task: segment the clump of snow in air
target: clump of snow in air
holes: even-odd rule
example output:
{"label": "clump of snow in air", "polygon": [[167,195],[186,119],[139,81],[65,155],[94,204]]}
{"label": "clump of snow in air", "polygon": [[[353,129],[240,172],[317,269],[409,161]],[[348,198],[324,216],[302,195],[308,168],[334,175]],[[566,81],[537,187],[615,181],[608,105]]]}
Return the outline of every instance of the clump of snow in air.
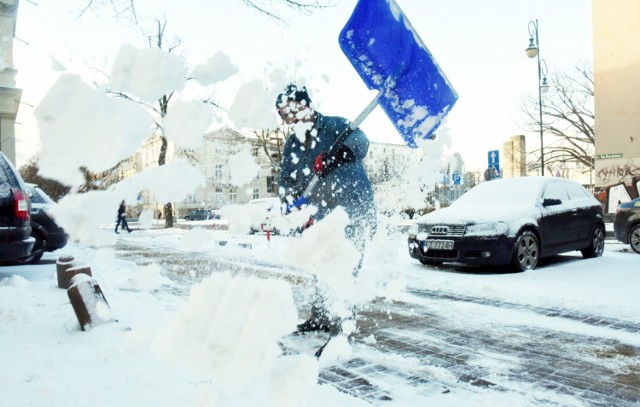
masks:
{"label": "clump of snow in air", "polygon": [[154,211],[152,210],[146,209],[141,212],[138,218],[138,221],[140,225],[143,229],[147,229],[151,228],[152,225],[154,220]]}
{"label": "clump of snow in air", "polygon": [[121,46],[111,72],[109,88],[114,91],[118,91],[132,94],[148,103],[153,103],[166,94],[183,89],[185,85],[186,68],[179,56],[156,49],[139,49],[126,44]]}
{"label": "clump of snow in air", "polygon": [[[306,132],[311,131],[315,134],[312,134],[314,137],[317,130],[313,129],[314,121],[297,121],[299,122],[292,123],[289,127],[293,132],[295,136],[300,142],[300,143],[304,143],[306,138]],[[311,108],[305,108],[305,109],[297,113],[298,118],[302,118],[308,116],[312,114]]]}
{"label": "clump of snow in air", "polygon": [[205,64],[197,65],[193,70],[192,74],[195,80],[202,86],[208,86],[227,79],[239,71],[238,67],[230,62],[230,58],[223,52],[219,51],[209,58]]}
{"label": "clump of snow in air", "polygon": [[123,181],[104,191],[93,191],[82,194],[70,194],[61,199],[58,205],[52,209],[58,222],[63,226],[72,237],[86,244],[105,245],[112,244],[115,238],[114,234],[105,235],[99,228],[101,224],[115,223],[118,206],[123,198],[125,203],[132,204],[136,201],[139,191],[146,189],[161,202],[181,201],[197,187],[204,184],[204,177],[201,172],[184,159],[176,159],[163,166],[149,169]]}
{"label": "clump of snow in air", "polygon": [[[279,338],[291,332],[297,320],[297,311],[289,284],[283,281],[261,279],[254,277],[234,277],[227,273],[217,273],[192,287],[185,307],[154,342],[153,348],[159,355],[178,364],[195,373],[215,380],[203,397],[206,401],[205,405],[258,405],[305,405],[317,382],[318,362],[308,355],[280,357]],[[280,386],[288,390],[281,391]],[[296,380],[291,380],[294,373]]]}
{"label": "clump of snow in air", "polygon": [[178,100],[171,106],[163,120],[164,135],[168,139],[185,148],[196,148],[203,143],[203,135],[212,123],[214,114],[212,108],[201,101],[184,101]]}
{"label": "clump of snow in air", "polygon": [[240,86],[234,99],[229,109],[229,118],[234,123],[237,128],[270,129],[277,127],[276,117],[274,103],[275,97],[265,90],[265,86],[261,80],[252,80]]}
{"label": "clump of snow in air", "polygon": [[39,163],[41,172],[48,177],[56,179],[68,185],[76,186],[85,181],[78,168],[84,166],[96,173],[112,167],[123,158],[134,153],[139,148],[141,141],[148,137],[153,121],[139,105],[118,98],[108,97],[104,92],[92,88],[81,80],[79,76],[71,74],[62,74],[43,99],[34,112],[39,124],[43,146]]}
{"label": "clump of snow in air", "polygon": [[155,263],[150,263],[150,264],[142,267],[133,273],[128,282],[130,284],[129,288],[133,290],[147,291],[151,292],[159,288],[163,284],[170,284],[169,280],[161,275],[163,270],[161,266]]}
{"label": "clump of snow in air", "polygon": [[320,289],[329,300],[327,305],[333,314],[349,318],[353,298],[357,297],[355,281],[352,273],[360,260],[360,254],[353,244],[344,236],[344,228],[349,222],[349,218],[345,210],[338,206],[334,211],[305,231],[299,239],[291,243],[289,251],[285,254],[285,258],[298,267],[314,273],[317,278]]}
{"label": "clump of snow in air", "polygon": [[228,164],[229,162],[230,180],[231,184],[238,186],[241,186],[247,184],[253,180],[259,172],[260,168],[252,154],[249,146],[244,146],[241,150],[229,157]]}

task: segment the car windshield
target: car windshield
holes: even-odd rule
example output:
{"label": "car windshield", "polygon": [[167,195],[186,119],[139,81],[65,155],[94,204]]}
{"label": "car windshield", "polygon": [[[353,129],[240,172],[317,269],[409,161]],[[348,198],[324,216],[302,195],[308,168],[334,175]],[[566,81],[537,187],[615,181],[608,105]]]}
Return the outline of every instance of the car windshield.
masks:
{"label": "car windshield", "polygon": [[36,186],[28,186],[28,192],[32,203],[47,204],[53,204],[54,202],[47,194]]}

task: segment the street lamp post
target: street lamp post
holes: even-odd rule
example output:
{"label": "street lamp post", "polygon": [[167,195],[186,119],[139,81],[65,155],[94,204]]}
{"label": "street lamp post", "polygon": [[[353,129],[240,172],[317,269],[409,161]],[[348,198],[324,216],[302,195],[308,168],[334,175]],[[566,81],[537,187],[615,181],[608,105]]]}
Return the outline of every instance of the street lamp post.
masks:
{"label": "street lamp post", "polygon": [[539,31],[538,19],[529,21],[528,29],[530,34],[529,45],[525,51],[528,57],[531,58],[537,57],[538,75],[539,105],[540,144],[541,175],[544,176],[545,169],[544,160],[543,126],[542,99],[542,94],[548,90],[549,86],[547,83],[547,69],[546,62],[540,58]]}

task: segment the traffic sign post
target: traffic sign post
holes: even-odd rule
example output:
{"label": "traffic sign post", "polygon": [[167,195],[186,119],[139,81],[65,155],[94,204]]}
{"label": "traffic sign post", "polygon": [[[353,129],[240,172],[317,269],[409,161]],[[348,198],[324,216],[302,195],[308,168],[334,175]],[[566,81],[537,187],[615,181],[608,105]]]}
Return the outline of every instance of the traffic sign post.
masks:
{"label": "traffic sign post", "polygon": [[494,170],[495,172],[495,176],[491,177],[491,179],[495,178],[499,178],[501,175],[500,167],[499,154],[499,150],[492,150],[488,152],[488,169],[490,170]]}

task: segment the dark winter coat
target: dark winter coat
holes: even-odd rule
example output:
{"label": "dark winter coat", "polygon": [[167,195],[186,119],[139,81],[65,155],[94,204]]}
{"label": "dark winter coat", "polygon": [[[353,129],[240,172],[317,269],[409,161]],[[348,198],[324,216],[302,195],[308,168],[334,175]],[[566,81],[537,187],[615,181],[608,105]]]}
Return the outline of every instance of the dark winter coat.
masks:
{"label": "dark winter coat", "polygon": [[[320,220],[338,206],[342,206],[349,216],[351,221],[357,229],[368,229],[370,234],[375,228],[376,218],[374,198],[370,182],[366,174],[362,161],[367,155],[369,144],[367,137],[360,129],[355,129],[343,143],[355,155],[356,161],[342,164],[333,170],[321,180],[309,198],[309,203],[317,207],[318,211],[314,216],[314,220]],[[279,185],[281,199],[301,196],[314,174],[313,170],[315,159],[319,154],[328,150],[335,140],[350,123],[343,117],[325,116],[317,112],[313,130],[302,144],[293,132],[287,138],[284,148]],[[362,230],[355,231],[362,234]]]}
{"label": "dark winter coat", "polygon": [[123,218],[121,217],[125,216],[126,208],[124,203],[121,203],[118,209],[118,218]]}

